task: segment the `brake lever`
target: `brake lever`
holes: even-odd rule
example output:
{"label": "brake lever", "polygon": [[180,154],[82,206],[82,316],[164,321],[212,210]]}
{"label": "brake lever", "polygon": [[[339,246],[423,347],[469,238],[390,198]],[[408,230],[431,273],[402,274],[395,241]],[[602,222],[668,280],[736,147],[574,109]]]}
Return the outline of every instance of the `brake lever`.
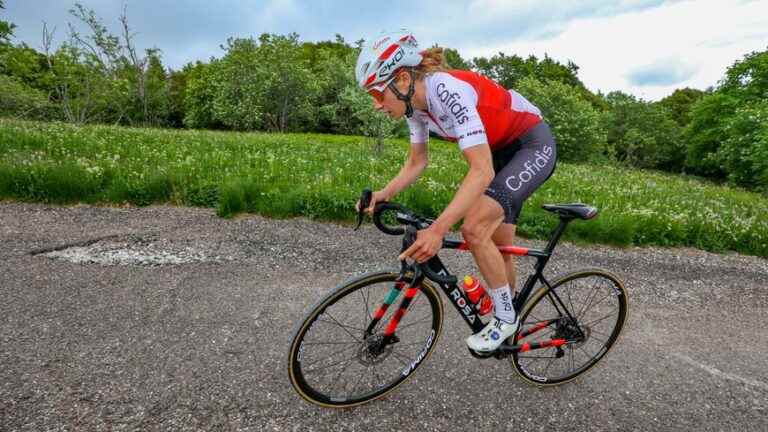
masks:
{"label": "brake lever", "polygon": [[354,230],[358,230],[361,225],[363,221],[365,209],[369,208],[372,197],[372,191],[369,189],[363,189],[360,199],[360,204],[358,210],[358,214],[357,225]]}

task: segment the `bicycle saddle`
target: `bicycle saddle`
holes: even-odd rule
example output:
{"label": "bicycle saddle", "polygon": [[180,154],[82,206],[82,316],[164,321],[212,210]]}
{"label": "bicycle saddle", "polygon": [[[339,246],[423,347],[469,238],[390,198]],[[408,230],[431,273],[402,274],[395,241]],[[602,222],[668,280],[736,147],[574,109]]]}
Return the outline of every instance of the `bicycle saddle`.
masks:
{"label": "bicycle saddle", "polygon": [[573,203],[571,204],[545,204],[541,206],[546,210],[555,213],[562,217],[571,218],[578,218],[586,220],[594,218],[597,215],[598,211],[595,207],[588,206],[580,203]]}

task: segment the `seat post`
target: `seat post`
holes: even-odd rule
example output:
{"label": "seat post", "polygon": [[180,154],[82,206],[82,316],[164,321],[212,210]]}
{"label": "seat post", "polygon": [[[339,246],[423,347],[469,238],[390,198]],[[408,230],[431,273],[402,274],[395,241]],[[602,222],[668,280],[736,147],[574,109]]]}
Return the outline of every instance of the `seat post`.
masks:
{"label": "seat post", "polygon": [[546,251],[548,255],[551,255],[555,247],[566,228],[568,223],[574,219],[572,217],[568,217],[560,216],[560,222],[558,226],[553,233],[547,246]]}

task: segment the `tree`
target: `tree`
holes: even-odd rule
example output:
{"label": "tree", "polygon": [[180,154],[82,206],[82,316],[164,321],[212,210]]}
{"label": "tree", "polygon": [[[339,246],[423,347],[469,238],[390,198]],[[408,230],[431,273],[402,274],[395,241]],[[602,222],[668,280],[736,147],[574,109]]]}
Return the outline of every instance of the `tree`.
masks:
{"label": "tree", "polygon": [[686,154],[685,145],[681,138],[681,128],[674,120],[670,111],[663,105],[646,102],[624,93],[616,91],[608,94],[606,98],[610,109],[603,114],[603,126],[607,133],[607,142],[617,160],[634,167],[660,169],[668,171],[681,171]]}
{"label": "tree", "polygon": [[23,43],[15,46],[12,45],[0,46],[0,73],[5,75],[12,76],[18,79],[22,82],[32,87],[45,91],[49,91],[46,75],[48,75],[48,69],[46,63],[46,57]]}
{"label": "tree", "polygon": [[[9,43],[12,36],[15,25],[11,23],[6,21],[0,20],[0,44]],[[5,9],[4,2],[3,0],[0,0],[0,9]]]}
{"label": "tree", "polygon": [[728,69],[724,78],[719,84],[718,92],[732,95],[737,97],[746,103],[756,102],[760,102],[768,99],[768,50],[760,52],[753,52],[745,56],[743,60],[738,61]]}
{"label": "tree", "polygon": [[687,155],[685,165],[688,170],[699,175],[721,179],[725,177],[725,173],[715,157],[722,142],[728,138],[727,124],[731,113],[738,109],[742,102],[736,97],[720,92],[716,92],[702,98],[693,105],[691,111],[691,121],[685,130],[684,136],[687,143]]}
{"label": "tree", "polygon": [[472,62],[464,60],[460,55],[457,50],[449,48],[444,49],[445,60],[449,67],[453,69],[470,70],[473,68]]}
{"label": "tree", "polygon": [[314,103],[319,95],[321,89],[319,84],[306,61],[301,56],[302,52],[298,42],[298,34],[292,33],[287,36],[264,34],[260,36],[257,54],[257,62],[262,67],[266,80],[261,84],[265,85],[262,102],[267,129],[282,132],[289,130],[310,130],[315,120]]}
{"label": "tree", "polygon": [[[69,23],[69,39],[55,53],[52,49],[53,33],[44,24],[43,41],[47,66],[52,76],[50,85],[54,98],[61,106],[65,119],[72,122],[106,121],[134,125],[158,125],[164,123],[163,117],[167,111],[159,101],[167,97],[167,88],[162,85],[148,88],[149,74],[154,73],[157,80],[158,65],[162,70],[159,49],[146,49],[144,55],[139,55],[133,41],[134,36],[128,24],[126,7],[119,18],[122,26],[122,38],[111,34],[92,10],[77,3],[69,13],[88,28],[88,35],[81,34]],[[149,71],[152,61],[155,67],[153,72]],[[160,94],[151,94],[154,89]]]}
{"label": "tree", "polygon": [[210,80],[204,85],[212,87],[213,95],[212,107],[214,119],[235,130],[253,130],[262,128],[264,107],[262,103],[268,78],[265,66],[258,61],[258,46],[255,40],[250,39],[229,39],[226,54],[211,71]]}
{"label": "tree", "polygon": [[557,81],[544,82],[532,77],[525,77],[518,82],[516,90],[542,110],[545,119],[551,126],[558,145],[558,158],[567,161],[587,161],[604,159],[606,155],[606,136],[600,125],[600,114],[592,106],[579,95],[578,91],[571,86]]}
{"label": "tree", "polygon": [[579,79],[577,75],[579,68],[575,63],[569,61],[564,65],[545,55],[544,59],[540,60],[532,55],[524,59],[516,55],[509,56],[502,52],[488,59],[483,57],[475,58],[471,61],[478,72],[494,80],[506,88],[517,88],[518,82],[524,78],[531,77],[541,81],[562,83],[573,87],[583,100],[588,101],[595,109],[602,110],[607,108],[605,102],[587,89]]}
{"label": "tree", "polygon": [[283,132],[289,130],[308,130],[313,125],[315,111],[314,104],[319,94],[320,86],[303,58],[296,33],[286,36],[262,34],[258,41],[251,39],[230,39],[226,48],[227,52],[215,69],[212,83],[214,87],[213,108],[214,118],[233,129],[244,130],[265,129]]}
{"label": "tree", "polygon": [[168,114],[167,118],[168,126],[176,128],[180,128],[184,126],[185,109],[184,100],[188,86],[188,80],[189,78],[187,68],[188,64],[178,71],[169,70],[168,77]]}
{"label": "tree", "polygon": [[715,157],[727,174],[727,179],[735,184],[752,189],[768,192],[768,101],[762,101],[736,110],[726,123],[726,129],[730,132],[728,137],[719,148]]}
{"label": "tree", "polygon": [[768,50],[761,52],[753,52],[736,62],[730,67],[714,92],[699,99],[691,108],[691,121],[685,131],[685,136],[688,142],[688,153],[685,165],[694,173],[717,178],[733,178],[728,171],[736,166],[731,157],[724,158],[727,152],[719,150],[725,142],[743,142],[744,129],[735,125],[750,124],[743,119],[745,113],[761,112],[759,107],[768,97]]}
{"label": "tree", "polygon": [[227,126],[215,115],[214,102],[217,93],[216,78],[219,74],[220,61],[214,59],[208,64],[199,62],[185,65],[183,70],[187,78],[183,99],[184,113],[183,122],[186,127],[200,129],[219,129]]}
{"label": "tree", "polygon": [[106,74],[102,63],[93,54],[85,52],[74,43],[64,43],[55,53],[51,51],[53,33],[48,31],[44,24],[43,35],[43,43],[47,65],[51,75],[52,98],[60,108],[62,118],[68,122],[77,123],[85,123],[93,121],[105,120],[104,115],[113,103],[119,110],[120,104],[114,104],[112,96],[115,87]]}
{"label": "tree", "polygon": [[0,117],[7,117],[28,118],[45,120],[50,119],[52,108],[45,93],[39,90],[32,88],[14,77],[0,74]]}
{"label": "tree", "polygon": [[688,88],[674,90],[673,93],[657,103],[668,109],[671,113],[673,118],[679,126],[684,127],[690,123],[691,119],[690,111],[694,103],[696,102],[706,94],[704,91]]}

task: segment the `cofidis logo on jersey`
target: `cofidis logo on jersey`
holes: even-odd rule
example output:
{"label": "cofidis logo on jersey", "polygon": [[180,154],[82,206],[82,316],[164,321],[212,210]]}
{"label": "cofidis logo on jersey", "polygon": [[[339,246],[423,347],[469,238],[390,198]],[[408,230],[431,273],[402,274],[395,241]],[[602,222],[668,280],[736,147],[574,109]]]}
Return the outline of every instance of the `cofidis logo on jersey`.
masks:
{"label": "cofidis logo on jersey", "polygon": [[469,109],[460,103],[461,96],[455,92],[452,93],[446,88],[445,83],[440,82],[436,88],[438,98],[447,108],[455,118],[459,124],[463,124],[468,120],[468,116],[466,114]]}

